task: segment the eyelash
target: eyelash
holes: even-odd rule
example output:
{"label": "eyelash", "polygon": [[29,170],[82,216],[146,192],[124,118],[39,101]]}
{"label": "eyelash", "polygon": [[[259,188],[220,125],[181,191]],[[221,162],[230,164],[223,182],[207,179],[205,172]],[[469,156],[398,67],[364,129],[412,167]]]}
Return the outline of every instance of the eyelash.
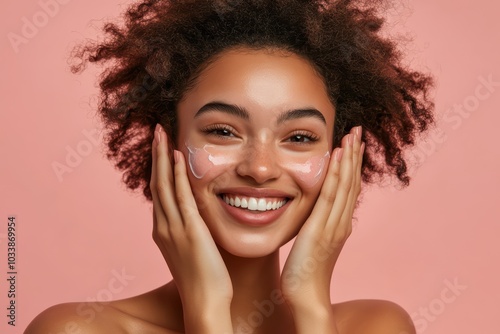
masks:
{"label": "eyelash", "polygon": [[[203,133],[221,138],[226,138],[234,136],[234,130],[230,127],[226,125],[219,124],[215,124],[202,129]],[[319,137],[310,132],[302,131],[295,131],[287,138],[289,139],[295,137],[303,137],[309,140],[305,142],[301,142],[297,141],[293,143],[302,145],[306,144],[310,144],[316,142],[320,139]],[[222,131],[227,131],[230,135],[223,135],[219,133],[218,132]]]}
{"label": "eyelash", "polygon": [[308,141],[306,142],[295,142],[293,143],[302,144],[310,144],[318,141],[320,138],[316,135],[310,132],[302,131],[295,131],[288,137],[289,139],[295,137],[303,137],[308,139]]}
{"label": "eyelash", "polygon": [[216,124],[217,125],[212,125],[202,129],[202,132],[208,135],[212,135],[221,138],[226,138],[231,136],[222,135],[216,132],[219,131],[226,131],[230,134],[234,136],[234,130],[230,127],[226,125]]}

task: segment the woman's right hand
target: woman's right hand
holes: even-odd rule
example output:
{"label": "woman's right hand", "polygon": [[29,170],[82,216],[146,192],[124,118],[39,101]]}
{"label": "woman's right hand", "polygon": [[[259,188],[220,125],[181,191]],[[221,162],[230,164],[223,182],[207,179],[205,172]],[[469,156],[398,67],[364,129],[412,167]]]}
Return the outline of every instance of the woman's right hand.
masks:
{"label": "woman's right hand", "polygon": [[[186,161],[182,153],[178,151],[173,152],[175,162],[173,167],[169,152],[168,138],[161,126],[157,125],[152,149],[153,155],[152,173],[150,184],[153,200],[153,238],[166,261],[178,289],[183,305],[185,320],[188,312],[193,320],[200,321],[209,317],[208,310],[216,310],[219,314],[219,318],[212,319],[220,322],[220,314],[221,308],[226,308],[229,313],[233,292],[231,280],[228,271],[217,247],[205,223],[199,213],[190,185],[186,169]],[[227,323],[219,333],[232,332],[232,328]],[[186,333],[193,332],[212,332],[212,330],[206,331],[190,331],[186,329]]]}

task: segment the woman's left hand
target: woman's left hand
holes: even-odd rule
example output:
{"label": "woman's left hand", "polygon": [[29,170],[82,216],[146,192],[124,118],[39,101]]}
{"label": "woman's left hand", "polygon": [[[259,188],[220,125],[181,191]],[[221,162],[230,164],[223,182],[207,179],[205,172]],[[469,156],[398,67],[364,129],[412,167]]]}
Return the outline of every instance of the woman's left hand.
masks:
{"label": "woman's left hand", "polygon": [[[316,203],[309,217],[304,224],[298,234],[284,266],[281,278],[281,289],[284,297],[294,314],[307,314],[314,318],[321,319],[331,317],[330,286],[333,270],[341,250],[352,230],[352,219],[357,200],[361,190],[361,169],[364,145],[361,141],[361,127],[351,129],[350,133],[343,138],[341,148],[337,148],[333,151],[325,179]],[[297,324],[300,333],[301,324]]]}

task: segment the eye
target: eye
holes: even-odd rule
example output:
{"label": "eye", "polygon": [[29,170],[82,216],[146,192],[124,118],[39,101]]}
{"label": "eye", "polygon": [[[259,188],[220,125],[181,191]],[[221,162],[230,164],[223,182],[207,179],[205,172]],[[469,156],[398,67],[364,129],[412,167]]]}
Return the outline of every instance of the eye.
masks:
{"label": "eye", "polygon": [[201,130],[208,135],[212,135],[218,137],[234,137],[234,134],[232,128],[228,126],[224,125],[212,125]]}
{"label": "eye", "polygon": [[289,141],[293,143],[311,143],[315,142],[319,140],[319,137],[311,133],[307,132],[295,132],[297,133],[293,133],[289,138],[288,136],[288,141]]}
{"label": "eye", "polygon": [[308,142],[312,140],[309,137],[301,135],[295,135],[291,137],[290,136],[290,141],[293,142]]}

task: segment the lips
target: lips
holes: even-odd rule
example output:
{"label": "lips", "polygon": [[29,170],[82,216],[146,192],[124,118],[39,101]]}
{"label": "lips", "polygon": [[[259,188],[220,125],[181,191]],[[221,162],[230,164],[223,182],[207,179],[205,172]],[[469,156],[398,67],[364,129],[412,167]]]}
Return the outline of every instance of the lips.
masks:
{"label": "lips", "polygon": [[254,226],[260,226],[272,223],[279,218],[289,205],[287,205],[293,198],[291,195],[280,191],[270,189],[250,188],[234,188],[221,190],[218,195],[222,206],[228,214],[234,218],[239,223]]}

